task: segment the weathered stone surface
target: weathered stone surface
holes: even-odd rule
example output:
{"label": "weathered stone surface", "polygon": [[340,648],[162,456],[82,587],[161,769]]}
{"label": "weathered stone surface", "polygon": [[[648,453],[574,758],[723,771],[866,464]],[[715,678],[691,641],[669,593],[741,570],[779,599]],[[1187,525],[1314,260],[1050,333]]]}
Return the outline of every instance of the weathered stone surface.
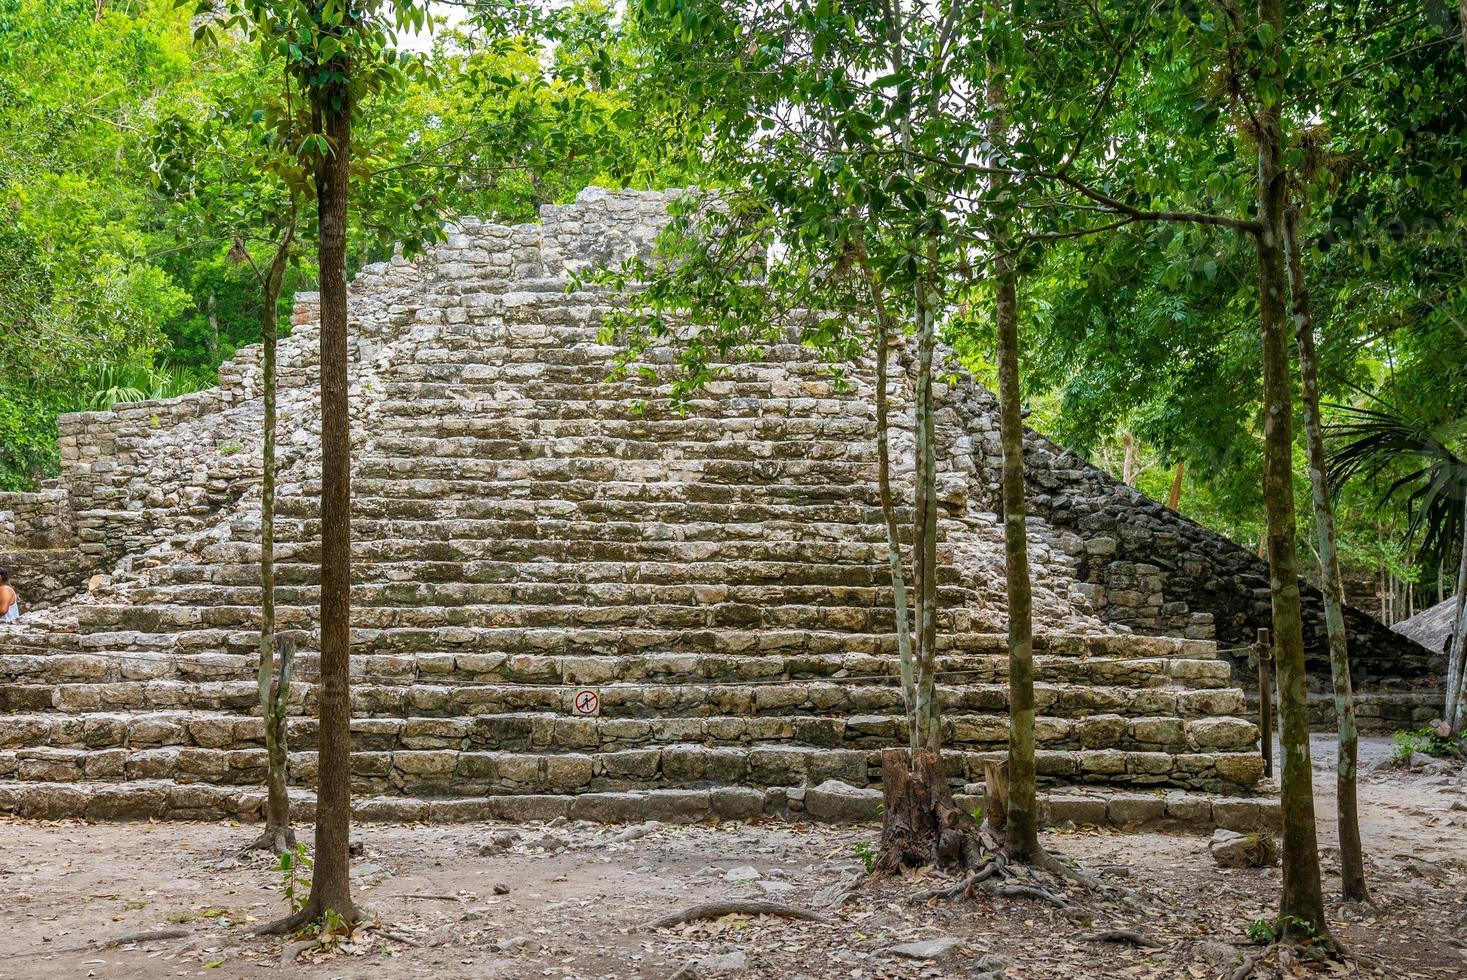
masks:
{"label": "weathered stone surface", "polygon": [[[353,586],[353,787],[372,819],[477,819],[489,815],[683,820],[775,814],[838,821],[875,819],[880,749],[905,742],[883,519],[876,499],[870,364],[853,364],[842,387],[794,332],[772,338],[760,362],[718,364],[714,380],[680,411],[668,399],[674,352],[653,348],[624,382],[605,379],[618,351],[598,331],[619,298],[595,288],[566,289],[570,272],[646,253],[666,219],[670,194],[586,192],[572,205],[543,209],[540,224],[508,227],[465,219],[426,257],[368,265],[352,283],[351,406],[355,448],[354,546],[367,573]],[[222,367],[216,389],[61,420],[61,482],[23,500],[0,494],[0,546],[55,547],[91,580],[88,599],[0,634],[0,806],[123,815],[174,807],[200,817],[258,811],[265,766],[263,724],[258,716],[260,351],[248,347]],[[1243,698],[1210,636],[1236,626],[1183,595],[1210,573],[1205,543],[1174,517],[1031,433],[1038,769],[1047,791],[1063,786],[1046,805],[1054,820],[1208,822],[1213,808],[1189,800],[1161,803],[1161,791],[1245,792],[1261,775]],[[991,397],[968,380],[941,385],[939,590],[946,760],[955,783],[977,784],[1008,741],[1003,530],[993,496],[998,431]],[[303,790],[316,779],[319,409],[315,395],[318,296],[301,294],[281,351],[280,485],[276,526],[279,624],[300,642],[288,726],[293,781]],[[898,370],[892,386],[896,448],[910,452],[911,376]],[[1143,789],[1145,799],[1088,796],[1117,786]],[[84,788],[80,800],[37,788],[70,782]],[[1257,803],[1225,816],[1262,820]]]}
{"label": "weathered stone surface", "polygon": [[1219,866],[1227,868],[1253,868],[1272,867],[1278,863],[1279,854],[1277,845],[1271,833],[1264,831],[1243,834],[1220,828],[1215,830],[1209,844],[1210,853]]}
{"label": "weathered stone surface", "polygon": [[882,794],[879,789],[852,786],[838,780],[832,779],[805,790],[804,799],[804,809],[812,818],[826,822],[845,823],[872,821],[880,818]]}
{"label": "weathered stone surface", "polygon": [[949,937],[915,941],[891,947],[889,952],[896,956],[909,959],[924,960],[942,959],[956,953],[964,948],[964,942],[960,939]]}

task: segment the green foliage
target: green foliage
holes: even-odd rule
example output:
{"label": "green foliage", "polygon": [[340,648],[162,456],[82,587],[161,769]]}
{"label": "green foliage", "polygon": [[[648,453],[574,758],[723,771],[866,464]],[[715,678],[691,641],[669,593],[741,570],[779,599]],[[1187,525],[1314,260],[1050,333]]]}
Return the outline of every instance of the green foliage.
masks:
{"label": "green foliage", "polygon": [[1359,477],[1368,483],[1385,483],[1377,504],[1382,507],[1403,499],[1408,520],[1406,538],[1419,540],[1420,561],[1428,568],[1446,560],[1462,537],[1467,501],[1467,459],[1452,450],[1467,438],[1467,417],[1439,427],[1408,421],[1395,412],[1379,408],[1346,406],[1342,410],[1344,417],[1330,429],[1335,442],[1330,454],[1330,478],[1338,485]]}
{"label": "green foliage", "polygon": [[293,848],[280,854],[275,867],[279,880],[279,890],[292,912],[297,911],[304,907],[308,899],[312,882],[313,858],[310,850],[305,843],[297,843]]}
{"label": "green foliage", "polygon": [[869,842],[861,841],[854,847],[854,854],[861,862],[867,874],[873,873],[877,862],[878,854],[875,848]]}
{"label": "green foliage", "polygon": [[[408,50],[397,34],[428,28],[427,4],[373,4],[360,39],[345,38],[341,4],[328,4],[318,24],[308,2],[237,3],[216,23],[214,3],[206,3],[196,42],[190,24],[196,4],[162,0],[96,5],[87,0],[0,0],[0,490],[27,488],[57,471],[56,415],[140,397],[162,397],[213,383],[218,365],[261,337],[261,277],[293,217],[298,231],[283,279],[279,313],[286,316],[295,290],[315,288],[310,238],[314,224],[313,165],[325,146],[312,129],[305,93],[330,75],[321,65],[351,47],[363,70],[352,73],[357,106],[348,268],[387,258],[398,243],[409,256],[441,238],[445,221],[462,214],[506,221],[532,220],[541,204],[566,202],[588,182],[658,186],[693,178],[640,134],[627,110],[630,55],[638,41],[606,6],[584,0],[553,17],[529,4],[481,5],[452,30],[439,27],[426,51]],[[247,31],[244,19],[255,12],[267,18]]]}
{"label": "green foliage", "polygon": [[1248,938],[1253,943],[1261,945],[1271,945],[1275,940],[1276,936],[1273,924],[1263,918],[1252,921],[1247,931]]}
{"label": "green foliage", "polygon": [[207,371],[198,368],[180,367],[164,364],[154,367],[146,364],[101,362],[82,376],[74,405],[76,411],[104,411],[116,404],[171,398],[209,386],[214,380]]}
{"label": "green foliage", "polygon": [[1399,767],[1408,765],[1413,755],[1420,753],[1438,758],[1467,758],[1467,733],[1457,736],[1445,735],[1434,726],[1429,725],[1415,730],[1398,730],[1393,735],[1392,762]]}

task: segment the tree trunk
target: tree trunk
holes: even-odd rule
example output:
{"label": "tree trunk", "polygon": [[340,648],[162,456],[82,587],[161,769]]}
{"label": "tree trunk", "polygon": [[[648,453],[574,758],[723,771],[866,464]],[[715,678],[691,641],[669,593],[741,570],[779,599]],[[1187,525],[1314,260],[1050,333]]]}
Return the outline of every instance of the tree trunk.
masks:
{"label": "tree trunk", "polygon": [[1183,482],[1184,466],[1184,460],[1179,459],[1176,468],[1167,503],[1167,507],[1174,512],[1178,510]]}
{"label": "tree trunk", "polygon": [[935,344],[936,298],[925,275],[917,285],[918,341],[918,372],[915,396],[917,466],[915,498],[916,514],[913,548],[914,577],[917,589],[917,608],[914,657],[917,675],[917,741],[919,748],[936,754],[940,747],[940,710],[935,689],[936,661],[936,558],[937,514],[935,484],[935,439],[932,397],[932,367]]}
{"label": "tree trunk", "polygon": [[274,512],[277,428],[277,376],[278,302],[295,232],[295,209],[292,205],[292,218],[274,255],[264,283],[264,308],[261,319],[264,420],[261,497],[261,632],[257,682],[265,734],[267,757],[266,828],[253,846],[279,854],[294,847],[295,838],[290,822],[287,786],[288,749],[286,740],[285,719],[292,648],[283,652],[278,680],[275,676],[276,624],[274,593]]}
{"label": "tree trunk", "polygon": [[893,588],[894,610],[901,680],[907,723],[909,746],[915,749],[919,743],[915,709],[916,696],[910,618],[900,538],[890,480],[889,402],[887,390],[889,374],[890,338],[896,327],[891,317],[882,285],[870,263],[863,236],[858,224],[855,233],[854,244],[871,296],[876,318],[876,374],[875,413],[879,500],[887,532],[888,556]]}
{"label": "tree trunk", "polygon": [[1138,451],[1135,439],[1130,431],[1124,431],[1122,437],[1124,451],[1123,462],[1123,483],[1130,486],[1135,486],[1139,468]]}
{"label": "tree trunk", "polygon": [[1273,27],[1273,38],[1264,51],[1275,67],[1271,79],[1275,94],[1260,101],[1258,134],[1259,220],[1262,227],[1258,239],[1260,320],[1262,339],[1264,413],[1264,498],[1272,599],[1272,618],[1277,654],[1283,758],[1281,801],[1283,825],[1283,879],[1278,934],[1287,942],[1328,938],[1318,858],[1310,756],[1307,688],[1296,542],[1296,517],[1292,478],[1292,402],[1285,298],[1287,289],[1283,251],[1285,174],[1282,161],[1283,143],[1279,96],[1286,88],[1281,65],[1283,25],[1281,0],[1258,0],[1258,20]]}
{"label": "tree trunk", "polygon": [[1007,849],[1010,856],[1032,860],[1040,855],[1035,779],[1035,716],[1031,585],[1027,553],[1023,442],[1018,353],[1016,289],[1007,262],[1003,262],[998,285],[996,308],[1000,394],[1000,426],[1003,451],[1002,480],[1006,582],[1008,601],[1009,701],[1010,726]]}
{"label": "tree trunk", "polygon": [[350,892],[349,845],[351,809],[350,654],[351,516],[351,456],[348,387],[348,303],[345,261],[348,204],[350,189],[351,111],[349,86],[343,81],[315,89],[330,151],[317,166],[320,299],[320,359],[322,430],[320,666],[318,784],[313,881],[310,903],[320,915],[331,909],[350,922],[359,914]]}
{"label": "tree trunk", "polygon": [[1341,857],[1343,898],[1347,901],[1369,901],[1364,868],[1357,802],[1358,733],[1354,711],[1347,635],[1344,617],[1344,589],[1337,548],[1334,510],[1328,478],[1324,431],[1321,417],[1318,374],[1310,296],[1304,277],[1298,238],[1299,212],[1290,207],[1285,214],[1284,240],[1299,358],[1304,422],[1309,463],[1313,509],[1318,535],[1318,553],[1338,729],[1337,768],[1337,818]]}
{"label": "tree trunk", "polygon": [[1463,50],[1464,59],[1467,59],[1467,0],[1458,0],[1459,22],[1459,36]]}
{"label": "tree trunk", "polygon": [[1461,735],[1467,728],[1467,500],[1464,500],[1463,535],[1457,580],[1456,602],[1453,631],[1448,647],[1448,701],[1445,719],[1450,726],[1452,735]]}
{"label": "tree trunk", "polygon": [[[1002,229],[996,236],[998,253],[993,260],[997,290],[995,304],[1002,460],[1001,496],[1005,537],[1005,565],[1008,606],[1009,710],[1010,719],[1006,851],[1011,857],[1036,862],[1043,853],[1038,840],[1034,719],[1035,715],[1031,582],[1027,551],[1027,513],[1024,476],[1024,451],[1018,351],[1018,316],[1016,288],[1011,258],[1004,252],[1009,236]],[[990,141],[996,146],[1006,143],[1006,90],[1001,75],[990,70],[987,93],[991,116],[988,124]],[[995,185],[1007,183],[1007,176],[994,176]]]}

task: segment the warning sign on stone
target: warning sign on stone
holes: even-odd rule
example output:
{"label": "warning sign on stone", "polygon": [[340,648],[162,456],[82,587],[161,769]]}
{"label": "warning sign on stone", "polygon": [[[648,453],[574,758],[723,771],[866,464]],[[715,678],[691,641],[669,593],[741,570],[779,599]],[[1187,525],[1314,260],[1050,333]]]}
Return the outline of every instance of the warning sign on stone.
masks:
{"label": "warning sign on stone", "polygon": [[593,717],[599,715],[600,707],[600,700],[599,695],[595,690],[584,689],[576,691],[573,700],[573,713],[578,716]]}

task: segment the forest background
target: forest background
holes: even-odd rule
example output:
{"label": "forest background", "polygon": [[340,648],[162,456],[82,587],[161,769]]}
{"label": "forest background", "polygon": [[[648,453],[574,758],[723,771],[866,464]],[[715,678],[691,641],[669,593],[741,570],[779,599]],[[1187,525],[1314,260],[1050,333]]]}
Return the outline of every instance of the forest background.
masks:
{"label": "forest background", "polygon": [[[257,189],[243,195],[228,156],[279,131],[257,109],[279,66],[246,43],[195,44],[192,8],[164,0],[0,0],[0,490],[28,490],[57,473],[56,415],[207,388],[236,349],[259,341],[261,292],[254,269],[274,251]],[[1025,277],[1023,373],[1030,424],[1162,501],[1175,497],[1178,511],[1253,548],[1262,533],[1262,426],[1254,258],[1238,237],[1140,226],[1124,233],[1055,244]],[[669,159],[666,117],[654,137],[637,111],[642,59],[635,28],[598,0],[576,0],[553,38],[483,39],[447,4],[436,30],[407,39],[403,73],[371,98],[356,165],[370,172],[374,200],[352,212],[350,268],[426,246],[455,214],[505,222],[532,221],[540,204],[568,202],[586,184],[651,188],[699,184],[697,154]],[[1309,252],[1327,422],[1349,423],[1348,406],[1388,412],[1460,449],[1467,396],[1467,237],[1462,234],[1463,99],[1443,102],[1439,89],[1462,81],[1434,73],[1457,27],[1443,3],[1441,38],[1419,51],[1390,51],[1370,70],[1388,81],[1381,102],[1352,115],[1356,132],[1319,129],[1316,165],[1339,171],[1338,191],[1314,216]],[[1450,549],[1420,552],[1406,495],[1382,496],[1414,467],[1409,457],[1339,489],[1339,524],[1352,601],[1390,623],[1449,595],[1455,564]],[[953,341],[981,381],[996,388],[991,325],[980,319]],[[280,296],[284,314],[295,290],[315,288],[311,248],[295,254]],[[1309,496],[1302,426],[1297,426],[1296,496]],[[1137,137],[1175,122],[1136,115],[1127,120]],[[1299,541],[1315,541],[1310,508],[1301,507]],[[677,121],[696,143],[697,112]],[[1339,42],[1369,45],[1370,35]]]}

